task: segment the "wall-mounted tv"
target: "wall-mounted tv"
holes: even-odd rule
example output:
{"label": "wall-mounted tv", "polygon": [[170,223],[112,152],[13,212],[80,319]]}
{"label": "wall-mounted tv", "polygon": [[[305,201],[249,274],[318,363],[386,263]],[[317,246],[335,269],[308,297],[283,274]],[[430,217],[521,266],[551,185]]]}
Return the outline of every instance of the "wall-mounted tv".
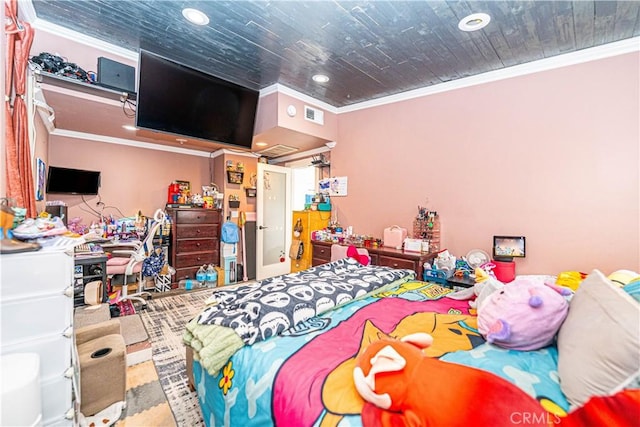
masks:
{"label": "wall-mounted tv", "polygon": [[47,175],[46,188],[46,193],[85,195],[97,195],[100,185],[100,172],[53,166],[49,166]]}
{"label": "wall-mounted tv", "polygon": [[526,255],[526,251],[525,236],[493,236],[493,258],[498,261],[504,261],[509,262],[513,260],[513,258],[524,258]]}
{"label": "wall-mounted tv", "polygon": [[136,110],[136,126],[140,128],[211,141],[251,149],[256,115],[259,92],[238,85],[194,69],[141,49],[139,58],[137,103]]}

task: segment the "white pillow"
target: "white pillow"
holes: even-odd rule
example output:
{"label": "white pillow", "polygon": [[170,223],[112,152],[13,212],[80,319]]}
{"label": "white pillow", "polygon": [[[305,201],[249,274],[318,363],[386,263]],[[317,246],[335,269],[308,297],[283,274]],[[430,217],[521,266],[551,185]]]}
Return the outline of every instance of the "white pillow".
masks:
{"label": "white pillow", "polygon": [[594,270],[581,284],[570,302],[569,313],[558,334],[558,372],[562,389],[572,407],[582,406],[591,396],[608,395],[619,389],[621,385],[640,370],[640,304],[608,279],[599,270]]}

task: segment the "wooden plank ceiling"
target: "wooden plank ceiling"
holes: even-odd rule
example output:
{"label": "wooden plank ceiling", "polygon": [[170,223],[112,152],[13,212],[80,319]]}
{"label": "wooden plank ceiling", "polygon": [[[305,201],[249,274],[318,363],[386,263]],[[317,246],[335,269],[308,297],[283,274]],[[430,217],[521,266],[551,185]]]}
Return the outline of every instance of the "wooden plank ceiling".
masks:
{"label": "wooden plank ceiling", "polygon": [[[133,51],[145,49],[189,66],[256,90],[278,83],[336,107],[341,107],[440,83],[634,37],[640,36],[640,2],[634,1],[306,1],[116,0],[32,0],[38,18]],[[469,13],[489,13],[492,21],[484,29],[474,32],[461,32],[457,23]],[[210,23],[202,28],[187,22],[180,13],[183,7],[197,8],[209,15]],[[317,84],[311,77],[318,72],[330,76],[329,83]]]}

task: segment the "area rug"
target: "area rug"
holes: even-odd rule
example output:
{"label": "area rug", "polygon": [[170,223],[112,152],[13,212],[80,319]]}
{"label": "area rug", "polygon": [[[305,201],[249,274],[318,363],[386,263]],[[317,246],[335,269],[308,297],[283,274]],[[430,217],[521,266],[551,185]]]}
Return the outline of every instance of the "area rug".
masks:
{"label": "area rug", "polygon": [[127,368],[127,379],[126,406],[119,420],[115,425],[117,427],[147,427],[151,426],[164,427],[172,427],[176,426],[175,419],[161,385],[153,362],[150,360]]}
{"label": "area rug", "polygon": [[189,389],[186,371],[185,348],[182,339],[186,323],[196,316],[204,306],[204,302],[211,294],[211,289],[192,291],[173,296],[169,296],[148,301],[148,309],[138,311],[148,333],[152,348],[152,359],[157,370],[161,385],[174,415],[177,426],[191,427],[204,426],[197,395]]}

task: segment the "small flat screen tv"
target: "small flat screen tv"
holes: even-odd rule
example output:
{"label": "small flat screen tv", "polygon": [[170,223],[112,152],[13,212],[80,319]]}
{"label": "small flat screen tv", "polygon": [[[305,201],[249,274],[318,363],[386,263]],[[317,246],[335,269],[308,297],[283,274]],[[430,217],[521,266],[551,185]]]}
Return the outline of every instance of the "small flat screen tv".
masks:
{"label": "small flat screen tv", "polygon": [[493,258],[498,261],[509,262],[513,260],[513,258],[524,258],[526,254],[525,236],[493,236]]}
{"label": "small flat screen tv", "polygon": [[46,193],[59,194],[88,195],[97,195],[100,185],[100,172],[52,166],[49,166],[47,175],[46,188]]}
{"label": "small flat screen tv", "polygon": [[162,132],[216,142],[233,146],[251,149],[252,145],[259,92],[241,86],[194,69],[141,49],[139,58],[137,103],[136,108],[136,126],[143,129]]}

